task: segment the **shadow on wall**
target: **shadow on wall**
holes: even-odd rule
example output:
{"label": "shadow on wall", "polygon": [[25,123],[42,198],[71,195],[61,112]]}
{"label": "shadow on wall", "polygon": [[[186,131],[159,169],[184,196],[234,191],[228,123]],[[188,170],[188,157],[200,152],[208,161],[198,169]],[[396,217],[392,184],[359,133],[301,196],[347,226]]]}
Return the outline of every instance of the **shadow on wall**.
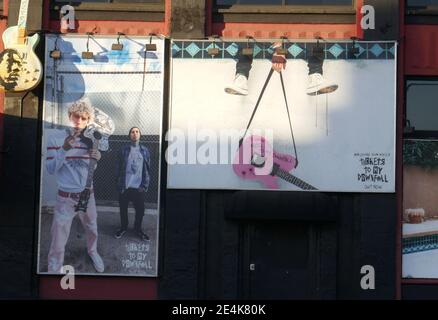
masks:
{"label": "shadow on wall", "polygon": [[4,129],[3,150],[8,151],[0,154],[1,159],[0,178],[0,298],[30,298],[36,296],[36,286],[35,269],[33,264],[35,243],[34,235],[38,229],[37,224],[37,214],[36,205],[38,198],[37,190],[39,178],[38,122],[36,118],[4,115],[3,119]]}

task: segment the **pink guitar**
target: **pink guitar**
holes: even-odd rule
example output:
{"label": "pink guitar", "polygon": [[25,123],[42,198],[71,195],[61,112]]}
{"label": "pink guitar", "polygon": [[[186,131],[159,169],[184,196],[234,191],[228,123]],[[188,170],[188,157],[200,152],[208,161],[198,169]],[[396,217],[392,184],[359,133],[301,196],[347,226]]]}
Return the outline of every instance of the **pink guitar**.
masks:
{"label": "pink guitar", "polygon": [[[279,189],[277,179],[280,178],[299,187],[304,190],[317,190],[316,188],[294,176],[288,173],[297,167],[297,160],[292,156],[275,152],[265,138],[260,136],[249,136],[244,140],[236,154],[233,164],[233,169],[236,174],[243,179],[255,180],[259,181],[266,187],[272,189]],[[272,169],[265,168],[265,164],[269,166],[269,160],[272,160]]]}

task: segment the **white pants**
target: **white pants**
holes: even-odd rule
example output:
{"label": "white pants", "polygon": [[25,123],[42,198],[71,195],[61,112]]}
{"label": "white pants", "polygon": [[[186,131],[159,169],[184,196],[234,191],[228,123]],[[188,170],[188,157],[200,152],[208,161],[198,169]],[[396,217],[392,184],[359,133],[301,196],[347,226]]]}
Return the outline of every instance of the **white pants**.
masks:
{"label": "white pants", "polygon": [[[57,198],[51,230],[52,239],[48,256],[48,272],[55,273],[59,273],[63,265],[64,260],[65,246],[68,240],[71,226],[73,218],[78,214],[73,207],[77,204],[77,200],[57,195]],[[97,252],[97,240],[98,236],[97,227],[97,214],[94,193],[91,193],[89,201],[87,211],[79,213],[79,216],[86,233],[88,253],[91,254]]]}

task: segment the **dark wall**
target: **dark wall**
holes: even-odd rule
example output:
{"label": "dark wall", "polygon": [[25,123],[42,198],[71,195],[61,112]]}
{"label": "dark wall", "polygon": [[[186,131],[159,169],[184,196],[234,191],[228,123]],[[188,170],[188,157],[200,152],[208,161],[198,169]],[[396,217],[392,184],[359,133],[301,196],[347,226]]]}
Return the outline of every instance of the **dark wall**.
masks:
{"label": "dark wall", "polygon": [[[36,238],[38,227],[36,210],[38,203],[39,168],[40,164],[40,120],[43,92],[41,84],[36,89],[29,93],[7,94],[5,100],[3,148],[9,152],[0,154],[2,158],[2,166],[0,170],[0,298],[29,298],[37,296],[36,259]],[[42,21],[42,0],[30,1],[29,7],[28,28],[32,30],[40,30]],[[8,26],[16,25],[20,3],[20,0],[9,0]],[[43,36],[36,51],[42,62],[44,43]]]}
{"label": "dark wall", "polygon": [[36,297],[37,287],[35,272],[36,248],[35,235],[37,231],[36,214],[36,205],[37,201],[36,186],[38,179],[37,171],[39,160],[37,156],[39,152],[36,138],[38,134],[38,123],[36,119],[29,119],[12,116],[5,116],[4,121],[4,144],[8,151],[3,157],[2,162],[3,168],[0,182],[0,298],[25,298]]}
{"label": "dark wall", "polygon": [[407,300],[436,300],[438,296],[438,286],[435,284],[424,285],[416,284],[410,284],[408,285],[403,285],[402,288],[402,299]]}
{"label": "dark wall", "polygon": [[399,17],[400,7],[399,0],[365,0],[363,5],[370,5],[374,7],[375,11],[375,29],[373,30],[369,29],[364,31],[364,36],[365,40],[399,40]]}
{"label": "dark wall", "polygon": [[[265,233],[267,243],[274,238],[269,232],[257,232],[261,225],[276,225],[279,233],[287,223],[292,226],[291,230],[304,225],[309,231],[307,240],[292,231],[288,239],[291,244],[302,243],[309,246],[308,260],[302,268],[312,271],[306,275],[311,278],[305,283],[289,277],[291,288],[299,293],[295,298],[342,299],[395,299],[395,254],[396,196],[392,194],[371,195],[365,194],[318,194],[294,192],[281,193],[269,192],[169,190],[166,195],[165,237],[162,277],[159,286],[159,297],[166,299],[228,299],[260,297],[256,277],[248,269],[251,261],[264,253],[253,251]],[[376,269],[376,290],[362,290],[360,286],[361,275],[360,270],[363,265],[371,265]],[[282,264],[293,269],[302,259],[296,251],[282,250],[290,259]],[[271,258],[271,268],[264,269],[267,277],[277,267]],[[264,298],[278,298],[273,291],[264,293]]]}

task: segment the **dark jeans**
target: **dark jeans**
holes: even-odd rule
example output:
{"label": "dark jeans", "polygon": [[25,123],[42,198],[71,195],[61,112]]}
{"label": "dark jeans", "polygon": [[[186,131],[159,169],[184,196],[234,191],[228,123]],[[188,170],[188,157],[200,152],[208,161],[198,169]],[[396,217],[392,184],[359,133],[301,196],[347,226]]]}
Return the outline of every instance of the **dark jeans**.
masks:
{"label": "dark jeans", "polygon": [[130,201],[133,203],[136,212],[135,217],[134,230],[141,230],[141,227],[144,214],[145,206],[145,192],[141,192],[137,189],[129,188],[119,195],[119,201],[121,221],[121,229],[127,230],[128,226],[128,205]]}
{"label": "dark jeans", "polygon": [[324,58],[322,57],[314,56],[310,56],[308,59],[309,76],[310,75],[316,73],[323,75],[323,66]]}
{"label": "dark jeans", "polygon": [[249,76],[249,73],[251,69],[253,60],[253,57],[251,56],[239,54],[236,66],[236,75],[239,74],[244,75],[248,80]]}
{"label": "dark jeans", "polygon": [[[247,78],[249,78],[249,73],[252,67],[253,57],[245,55],[239,54],[236,66],[236,75],[239,74],[243,75]],[[309,75],[316,73],[323,74],[323,67],[324,57],[316,55],[313,55],[308,58],[307,63],[308,63]]]}

